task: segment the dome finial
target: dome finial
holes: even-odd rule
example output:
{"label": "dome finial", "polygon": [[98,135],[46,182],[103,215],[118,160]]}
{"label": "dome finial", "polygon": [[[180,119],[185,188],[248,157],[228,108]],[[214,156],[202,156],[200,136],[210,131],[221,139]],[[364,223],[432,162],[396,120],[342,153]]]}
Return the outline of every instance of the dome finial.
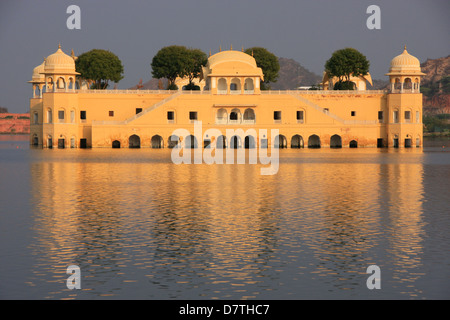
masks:
{"label": "dome finial", "polygon": [[404,50],[406,53],[407,49],[406,45],[404,45],[404,46]]}
{"label": "dome finial", "polygon": [[61,49],[61,46],[59,41],[58,48],[59,49]]}

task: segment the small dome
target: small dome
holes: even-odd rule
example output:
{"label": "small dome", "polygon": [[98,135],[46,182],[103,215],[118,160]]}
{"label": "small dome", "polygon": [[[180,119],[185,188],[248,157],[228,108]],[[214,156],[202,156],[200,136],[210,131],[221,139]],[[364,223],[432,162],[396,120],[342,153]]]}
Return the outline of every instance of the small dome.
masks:
{"label": "small dome", "polygon": [[29,82],[45,82],[44,70],[45,66],[45,60],[43,63],[33,69],[32,80]]}
{"label": "small dome", "polygon": [[54,53],[48,56],[45,61],[45,73],[59,73],[72,74],[76,74],[75,69],[75,63],[74,58],[64,53],[61,48],[59,44],[58,50]]}
{"label": "small dome", "polygon": [[415,73],[421,74],[420,62],[417,58],[413,56],[408,53],[405,46],[403,53],[393,58],[391,61],[390,67],[388,75],[393,74],[412,74],[410,73],[417,74]]}

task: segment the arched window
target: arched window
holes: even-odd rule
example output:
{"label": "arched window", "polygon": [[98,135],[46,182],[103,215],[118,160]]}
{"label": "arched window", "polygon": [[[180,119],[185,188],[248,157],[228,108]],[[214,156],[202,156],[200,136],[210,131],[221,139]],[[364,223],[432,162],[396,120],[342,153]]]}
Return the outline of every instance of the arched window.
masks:
{"label": "arched window", "polygon": [[152,148],[163,148],[163,138],[159,135],[154,135],[151,140],[151,144]]}
{"label": "arched window", "polygon": [[73,77],[71,77],[69,78],[69,82],[68,89],[69,89],[74,91],[75,89],[75,83]]}
{"label": "arched window", "polygon": [[47,140],[47,148],[51,148],[53,147],[53,143],[52,136],[50,135],[48,135]]}
{"label": "arched window", "polygon": [[351,140],[349,144],[349,147],[352,148],[357,148],[358,146],[358,142],[355,140]]}
{"label": "arched window", "polygon": [[65,89],[65,81],[63,77],[59,77],[57,81],[57,88],[60,89]]}
{"label": "arched window", "polygon": [[216,114],[216,123],[219,124],[226,124],[228,121],[228,115],[226,109],[222,108],[218,110]]}
{"label": "arched window", "polygon": [[33,135],[32,144],[34,146],[38,146],[39,142],[38,136],[35,134]]}
{"label": "arched window", "polygon": [[134,134],[135,135],[130,136],[129,139],[129,148],[140,148],[140,138],[139,136]]}
{"label": "arched window", "polygon": [[254,137],[251,135],[245,137],[244,145],[246,149],[252,149],[256,147],[255,137]]}
{"label": "arched window", "polygon": [[240,79],[236,78],[234,78],[231,80],[230,87],[230,92],[233,93],[240,93],[241,91],[241,84]]}
{"label": "arched window", "polygon": [[225,136],[223,135],[217,137],[216,148],[219,149],[223,149],[227,147],[227,143],[226,143],[227,141]]}
{"label": "arched window", "polygon": [[39,85],[35,85],[34,87],[33,98],[38,97],[42,96],[41,95],[40,92]]}
{"label": "arched window", "polygon": [[235,149],[241,148],[242,144],[241,141],[241,137],[237,135],[235,135],[231,137],[230,142],[230,148]]}
{"label": "arched window", "polygon": [[342,140],[340,136],[338,135],[332,135],[330,139],[330,148],[342,148]]}
{"label": "arched window", "polygon": [[52,111],[53,110],[49,109],[47,111],[47,123],[51,123],[53,122],[52,115]]}
{"label": "arched window", "polygon": [[319,136],[315,135],[311,135],[308,139],[308,148],[320,148],[321,146],[321,144]]}
{"label": "arched window", "polygon": [[247,108],[244,112],[243,119],[245,124],[246,123],[255,123],[255,113],[253,109],[249,108]]}
{"label": "arched window", "polygon": [[411,90],[412,88],[412,83],[411,78],[405,78],[404,81],[403,89],[406,90]]}
{"label": "arched window", "polygon": [[240,123],[241,116],[240,111],[239,109],[233,109],[230,113],[230,119],[229,117],[230,123]]}
{"label": "arched window", "polygon": [[287,140],[285,136],[283,135],[277,135],[274,140],[274,147],[277,148],[287,148]]}
{"label": "arched window", "polygon": [[192,135],[190,135],[186,137],[185,144],[185,148],[191,148],[191,149],[199,147],[198,146],[198,145],[196,137]]}
{"label": "arched window", "polygon": [[246,78],[244,83],[244,87],[245,93],[253,93],[254,91],[254,83],[252,78]]}
{"label": "arched window", "polygon": [[168,148],[173,148],[178,146],[179,141],[179,137],[175,135],[171,135],[168,140]]}
{"label": "arched window", "polygon": [[301,135],[295,134],[291,139],[291,148],[302,148],[304,147],[304,143],[303,139]]}
{"label": "arched window", "polygon": [[221,94],[227,93],[227,82],[225,78],[220,78],[218,81],[218,93],[223,93]]}

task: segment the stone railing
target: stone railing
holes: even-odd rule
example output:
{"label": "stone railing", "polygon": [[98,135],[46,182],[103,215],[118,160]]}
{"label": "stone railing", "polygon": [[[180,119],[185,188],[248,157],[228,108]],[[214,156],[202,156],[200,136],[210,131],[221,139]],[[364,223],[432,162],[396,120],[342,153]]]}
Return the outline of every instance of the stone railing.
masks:
{"label": "stone railing", "polygon": [[382,94],[390,92],[387,90],[263,90],[262,89],[261,94],[292,94],[301,95],[306,94],[304,95],[311,94],[322,94],[320,95],[327,94],[378,94]]}

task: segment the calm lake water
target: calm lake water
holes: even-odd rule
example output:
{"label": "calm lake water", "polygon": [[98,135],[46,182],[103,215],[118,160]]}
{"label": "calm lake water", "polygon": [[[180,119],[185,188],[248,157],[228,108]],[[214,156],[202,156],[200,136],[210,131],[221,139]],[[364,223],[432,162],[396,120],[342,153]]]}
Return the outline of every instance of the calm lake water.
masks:
{"label": "calm lake water", "polygon": [[[172,163],[169,150],[138,149],[46,150],[29,148],[28,142],[9,136],[0,141],[0,299],[450,299],[450,141],[435,141],[420,149],[393,150],[379,149],[324,149],[280,150],[280,166],[277,174],[268,177],[260,174],[261,165],[242,164],[216,165],[176,165]],[[68,265],[79,265],[81,272],[81,289],[69,290],[66,285]],[[381,289],[368,290],[366,283],[369,276],[366,271],[371,264],[379,266],[381,273]]]}

